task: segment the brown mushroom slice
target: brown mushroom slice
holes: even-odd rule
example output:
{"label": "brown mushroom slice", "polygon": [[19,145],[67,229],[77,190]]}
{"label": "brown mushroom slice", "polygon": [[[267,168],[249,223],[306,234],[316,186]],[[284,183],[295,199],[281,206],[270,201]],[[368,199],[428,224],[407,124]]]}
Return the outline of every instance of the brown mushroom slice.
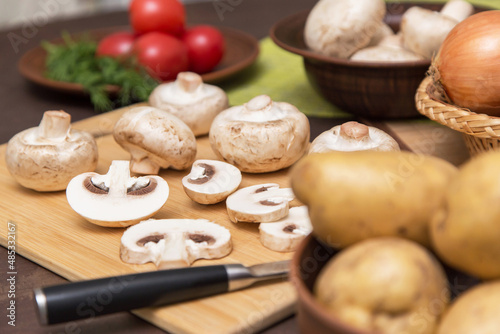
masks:
{"label": "brown mushroom slice", "polygon": [[363,151],[367,150],[378,151],[400,151],[399,145],[394,138],[378,128],[370,127],[360,123],[352,121],[336,126],[329,130],[324,132],[314,139],[309,148],[309,153],[322,153],[332,151]]}
{"label": "brown mushroom slice", "polygon": [[7,146],[5,158],[7,168],[16,181],[25,187],[39,191],[57,191],[65,189],[72,178],[81,173],[94,171],[97,165],[98,157],[98,151],[96,143],[91,134],[84,131],[71,129],[71,116],[63,111],[45,111],[39,126],[22,131],[10,139]]}
{"label": "brown mushroom slice", "polygon": [[226,201],[226,206],[230,220],[235,223],[241,222],[258,223],[276,221],[288,215],[289,211],[289,202],[295,198],[291,188],[280,188],[278,184],[271,183],[260,184],[240,189],[228,197]]}
{"label": "brown mushroom slice", "polygon": [[155,107],[135,107],[124,113],[115,126],[113,132],[114,138],[116,142],[131,154],[131,171],[135,173],[144,174],[158,174],[160,168],[170,168],[181,170],[188,168],[194,162],[197,149],[195,136],[188,126],[177,117],[165,111],[156,108]]}
{"label": "brown mushroom slice", "polygon": [[311,233],[312,227],[308,213],[307,206],[301,206],[297,207],[289,208],[289,214],[285,217],[275,222],[261,223],[259,227],[260,233],[260,242],[266,247],[274,251],[281,252],[289,252],[294,251],[305,237]]}
{"label": "brown mushroom slice", "polygon": [[101,175],[94,173],[84,173],[77,176],[70,181],[66,192],[68,203],[76,212],[89,221],[98,225],[110,227],[124,227],[135,224],[152,216],[162,208],[169,196],[169,188],[167,182],[159,176],[130,177],[129,161],[114,160],[111,165],[107,174]]}
{"label": "brown mushroom slice", "polygon": [[201,76],[195,73],[189,72],[180,72],[175,82],[164,83],[157,86],[149,96],[149,102],[152,106],[169,112],[176,116],[189,126],[193,132],[195,136],[208,134],[212,122],[216,115],[229,107],[227,96],[223,90],[216,86],[203,83]]}
{"label": "brown mushroom slice", "polygon": [[231,236],[229,230],[215,223],[202,219],[164,219],[160,220],[150,219],[128,228],[124,233],[121,239],[120,255],[122,260],[127,263],[138,264],[144,264],[152,261],[159,269],[163,269],[188,266],[198,259],[212,259],[221,258],[228,255],[232,249]]}
{"label": "brown mushroom slice", "polygon": [[309,144],[310,129],[307,117],[294,106],[284,102],[275,102],[266,94],[255,97],[245,104],[227,109],[219,114],[213,121],[209,135],[211,147],[218,157],[239,168],[242,172],[261,173],[279,170],[290,166],[303,156]]}
{"label": "brown mushroom slice", "polygon": [[242,180],[242,175],[238,168],[222,161],[212,160],[198,160],[193,163],[191,172],[182,179],[182,184],[185,192],[192,200],[200,204],[213,204],[218,203],[224,200],[239,187]]}

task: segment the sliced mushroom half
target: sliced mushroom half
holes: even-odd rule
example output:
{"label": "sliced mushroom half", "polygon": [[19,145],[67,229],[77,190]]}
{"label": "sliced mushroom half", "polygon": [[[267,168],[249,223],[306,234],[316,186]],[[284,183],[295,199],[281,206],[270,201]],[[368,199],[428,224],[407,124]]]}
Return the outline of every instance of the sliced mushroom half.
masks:
{"label": "sliced mushroom half", "polygon": [[261,184],[243,188],[230,195],[226,201],[227,210],[230,220],[235,223],[242,222],[258,223],[265,222],[270,222],[278,220],[288,215],[289,209],[289,202],[295,198],[291,188],[280,188],[278,184],[272,183]]}
{"label": "sliced mushroom half", "polygon": [[290,252],[295,250],[303,239],[312,232],[312,227],[308,213],[307,205],[290,208],[288,216],[285,217],[275,222],[265,223],[261,223],[259,227],[260,233],[260,240],[263,245],[271,250],[279,252]]}
{"label": "sliced mushroom half", "polygon": [[198,160],[194,162],[190,173],[182,179],[182,185],[187,195],[194,201],[201,204],[214,204],[224,200],[239,187],[242,177],[240,170],[234,166],[224,162],[215,160]]}
{"label": "sliced mushroom half", "polygon": [[123,261],[127,263],[138,264],[144,264],[151,261],[160,269],[190,266],[196,259],[213,259],[227,256],[232,250],[231,236],[229,230],[219,225],[204,219],[165,219],[161,220],[149,219],[127,229],[122,236],[120,254]]}
{"label": "sliced mushroom half", "polygon": [[159,176],[130,177],[129,161],[114,160],[111,165],[107,174],[103,175],[95,173],[84,173],[77,176],[70,181],[66,193],[69,205],[79,214],[94,224],[110,227],[123,227],[135,224],[152,216],[161,209],[169,197],[169,188],[167,182]]}

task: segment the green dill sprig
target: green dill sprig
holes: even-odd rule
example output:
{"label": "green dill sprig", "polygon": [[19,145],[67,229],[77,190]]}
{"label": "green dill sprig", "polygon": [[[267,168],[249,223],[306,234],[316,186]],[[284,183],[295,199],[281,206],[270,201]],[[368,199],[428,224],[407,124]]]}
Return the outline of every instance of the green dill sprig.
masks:
{"label": "green dill sprig", "polygon": [[[152,78],[132,57],[118,60],[110,57],[96,57],[97,43],[85,36],[77,41],[72,39],[68,32],[62,32],[63,43],[59,44],[51,43],[46,41],[42,42],[42,47],[47,51],[45,76],[53,80],[81,84],[85,91],[89,93],[91,101],[96,111],[102,112],[112,110],[116,103],[124,106],[133,102],[146,101],[152,91],[160,82]],[[111,100],[106,89],[107,85],[115,85],[120,87],[116,102]]]}

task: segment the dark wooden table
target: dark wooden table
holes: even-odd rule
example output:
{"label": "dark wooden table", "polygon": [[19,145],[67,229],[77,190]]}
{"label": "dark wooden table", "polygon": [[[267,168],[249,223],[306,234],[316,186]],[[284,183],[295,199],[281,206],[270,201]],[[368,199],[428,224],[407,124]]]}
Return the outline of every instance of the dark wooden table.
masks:
{"label": "dark wooden table", "polygon": [[[0,32],[0,143],[5,143],[15,134],[27,128],[39,125],[44,110],[63,109],[71,114],[73,122],[96,115],[87,97],[64,94],[29,83],[17,71],[17,62],[22,55],[32,48],[38,46],[41,40],[59,37],[63,29],[71,33],[87,30],[128,24],[128,17],[125,11],[50,23],[35,21],[20,28]],[[17,276],[16,289],[16,327],[8,326],[5,313],[8,301],[5,276],[7,272],[7,250],[0,246],[0,275],[2,282],[0,292],[0,333],[160,333],[164,332],[128,312],[97,318],[92,321],[79,323],[79,331],[75,332],[63,324],[43,327],[39,325],[32,295],[32,288],[67,282],[63,278],[20,256],[16,257]],[[260,39],[266,36],[273,23],[280,19],[298,11],[311,8],[317,0],[216,0],[186,6],[188,20],[188,24],[204,23],[227,26],[245,31]],[[298,333],[297,325],[294,317],[290,317],[266,330],[262,333]],[[313,137],[340,121],[328,121],[311,118],[311,129]],[[41,11],[40,18],[44,15]]]}

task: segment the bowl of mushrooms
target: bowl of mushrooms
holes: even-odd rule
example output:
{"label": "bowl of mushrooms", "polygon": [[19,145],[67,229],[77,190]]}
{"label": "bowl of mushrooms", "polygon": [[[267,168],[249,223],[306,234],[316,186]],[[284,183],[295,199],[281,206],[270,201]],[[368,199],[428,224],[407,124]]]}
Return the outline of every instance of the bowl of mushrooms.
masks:
{"label": "bowl of mushrooms", "polygon": [[445,4],[436,4],[409,2],[386,3],[382,0],[319,0],[312,10],[297,13],[278,22],[271,28],[270,36],[279,47],[303,57],[303,61],[308,80],[315,90],[340,109],[362,117],[391,119],[417,117],[419,114],[415,107],[414,97],[417,89],[429,68],[433,55],[437,53],[442,42],[453,27],[467,17],[486,8],[473,6],[465,0],[450,0]]}

